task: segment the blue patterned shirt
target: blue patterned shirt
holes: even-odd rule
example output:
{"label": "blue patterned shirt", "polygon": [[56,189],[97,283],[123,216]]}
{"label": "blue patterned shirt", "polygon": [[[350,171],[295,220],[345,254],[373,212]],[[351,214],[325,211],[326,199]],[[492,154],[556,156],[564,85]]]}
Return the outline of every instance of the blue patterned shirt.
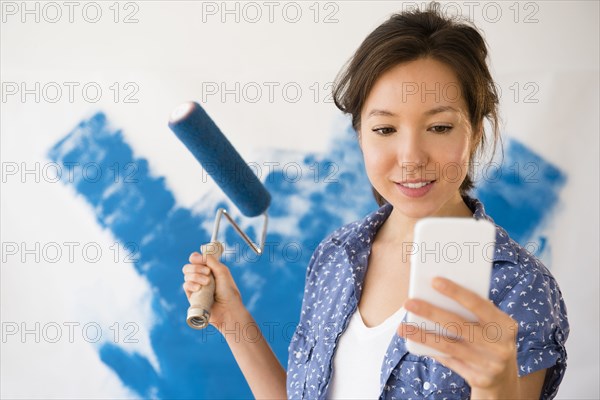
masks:
{"label": "blue patterned shirt", "polygon": [[[386,204],[362,220],[351,223],[335,231],[318,245],[308,265],[300,319],[290,343],[287,376],[287,394],[289,399],[325,399],[332,372],[332,363],[339,338],[343,334],[360,299],[372,242],[379,228],[391,213],[392,205]],[[518,322],[517,349],[518,370],[521,376],[549,367],[541,398],[550,399],[554,397],[565,372],[567,356],[565,346],[569,331],[566,309],[560,290],[553,276],[539,260],[511,239],[503,228],[496,226],[496,240],[489,297],[494,304]],[[391,339],[381,367],[380,381],[381,399],[468,399],[471,389],[462,377],[429,357],[415,355],[407,351],[405,339],[395,334]],[[482,203],[465,195],[464,200],[474,214],[474,218],[493,220],[486,214]]]}

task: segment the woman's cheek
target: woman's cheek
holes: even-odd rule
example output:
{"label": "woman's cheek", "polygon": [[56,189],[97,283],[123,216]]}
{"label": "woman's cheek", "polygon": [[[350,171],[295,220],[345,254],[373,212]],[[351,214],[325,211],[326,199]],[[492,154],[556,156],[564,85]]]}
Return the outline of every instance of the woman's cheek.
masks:
{"label": "woman's cheek", "polygon": [[442,163],[441,178],[447,183],[456,183],[460,184],[464,179],[468,172],[468,160],[469,162],[468,153],[463,147],[453,149],[450,146],[445,154],[444,159],[445,159]]}
{"label": "woman's cheek", "polygon": [[379,191],[383,189],[382,183],[386,176],[388,176],[390,171],[391,166],[387,165],[389,161],[381,152],[373,151],[368,152],[364,152],[364,159],[365,167],[369,180],[374,187]]}
{"label": "woman's cheek", "polygon": [[381,166],[377,163],[377,159],[375,156],[374,158],[365,156],[364,160],[365,164],[365,168],[369,179],[374,186],[376,185],[378,177],[379,177],[380,173]]}

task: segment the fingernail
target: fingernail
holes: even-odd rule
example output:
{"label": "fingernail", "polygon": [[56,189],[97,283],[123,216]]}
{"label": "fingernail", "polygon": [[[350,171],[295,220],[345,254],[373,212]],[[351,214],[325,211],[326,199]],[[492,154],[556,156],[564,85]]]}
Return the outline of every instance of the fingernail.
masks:
{"label": "fingernail", "polygon": [[447,284],[444,280],[439,278],[435,278],[432,283],[432,285],[435,289],[442,290],[443,290],[447,288]]}
{"label": "fingernail", "polygon": [[405,309],[407,309],[409,311],[418,312],[420,307],[419,306],[418,302],[417,302],[413,300],[407,300],[405,304]]}

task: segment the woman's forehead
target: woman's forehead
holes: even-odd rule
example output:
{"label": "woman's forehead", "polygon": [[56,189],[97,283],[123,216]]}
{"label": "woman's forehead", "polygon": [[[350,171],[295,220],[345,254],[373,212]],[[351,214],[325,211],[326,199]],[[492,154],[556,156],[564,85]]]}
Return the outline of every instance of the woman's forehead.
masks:
{"label": "woman's forehead", "polygon": [[407,96],[414,94],[434,96],[441,93],[440,91],[460,90],[460,82],[456,73],[450,66],[436,60],[429,58],[425,58],[405,63],[399,64],[389,69],[380,75],[373,86],[372,90],[383,90],[387,89],[395,91],[400,91]]}
{"label": "woman's forehead", "polygon": [[370,118],[399,117],[409,114],[417,113],[425,117],[428,117],[440,114],[465,114],[467,110],[466,103],[462,97],[461,92],[458,86],[452,86],[440,87],[436,89],[429,90],[424,87],[404,92],[403,88],[397,89],[388,84],[377,89],[372,90],[364,104],[361,111],[362,117],[365,121]]}

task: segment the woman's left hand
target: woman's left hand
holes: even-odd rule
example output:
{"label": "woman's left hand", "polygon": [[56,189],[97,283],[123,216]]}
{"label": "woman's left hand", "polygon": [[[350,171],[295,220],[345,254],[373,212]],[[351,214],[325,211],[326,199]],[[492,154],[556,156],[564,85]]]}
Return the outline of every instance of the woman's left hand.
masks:
{"label": "woman's left hand", "polygon": [[442,294],[456,301],[474,314],[477,318],[477,322],[471,322],[454,313],[442,309],[422,300],[412,299],[407,300],[404,306],[406,310],[445,327],[453,334],[456,327],[460,327],[460,338],[450,338],[425,332],[414,324],[401,324],[397,333],[408,340],[419,342],[442,352],[448,356],[435,356],[434,358],[463,377],[472,388],[471,398],[516,398],[519,394],[519,386],[516,343],[518,323],[487,299],[447,279],[437,277],[432,281],[433,287]]}

